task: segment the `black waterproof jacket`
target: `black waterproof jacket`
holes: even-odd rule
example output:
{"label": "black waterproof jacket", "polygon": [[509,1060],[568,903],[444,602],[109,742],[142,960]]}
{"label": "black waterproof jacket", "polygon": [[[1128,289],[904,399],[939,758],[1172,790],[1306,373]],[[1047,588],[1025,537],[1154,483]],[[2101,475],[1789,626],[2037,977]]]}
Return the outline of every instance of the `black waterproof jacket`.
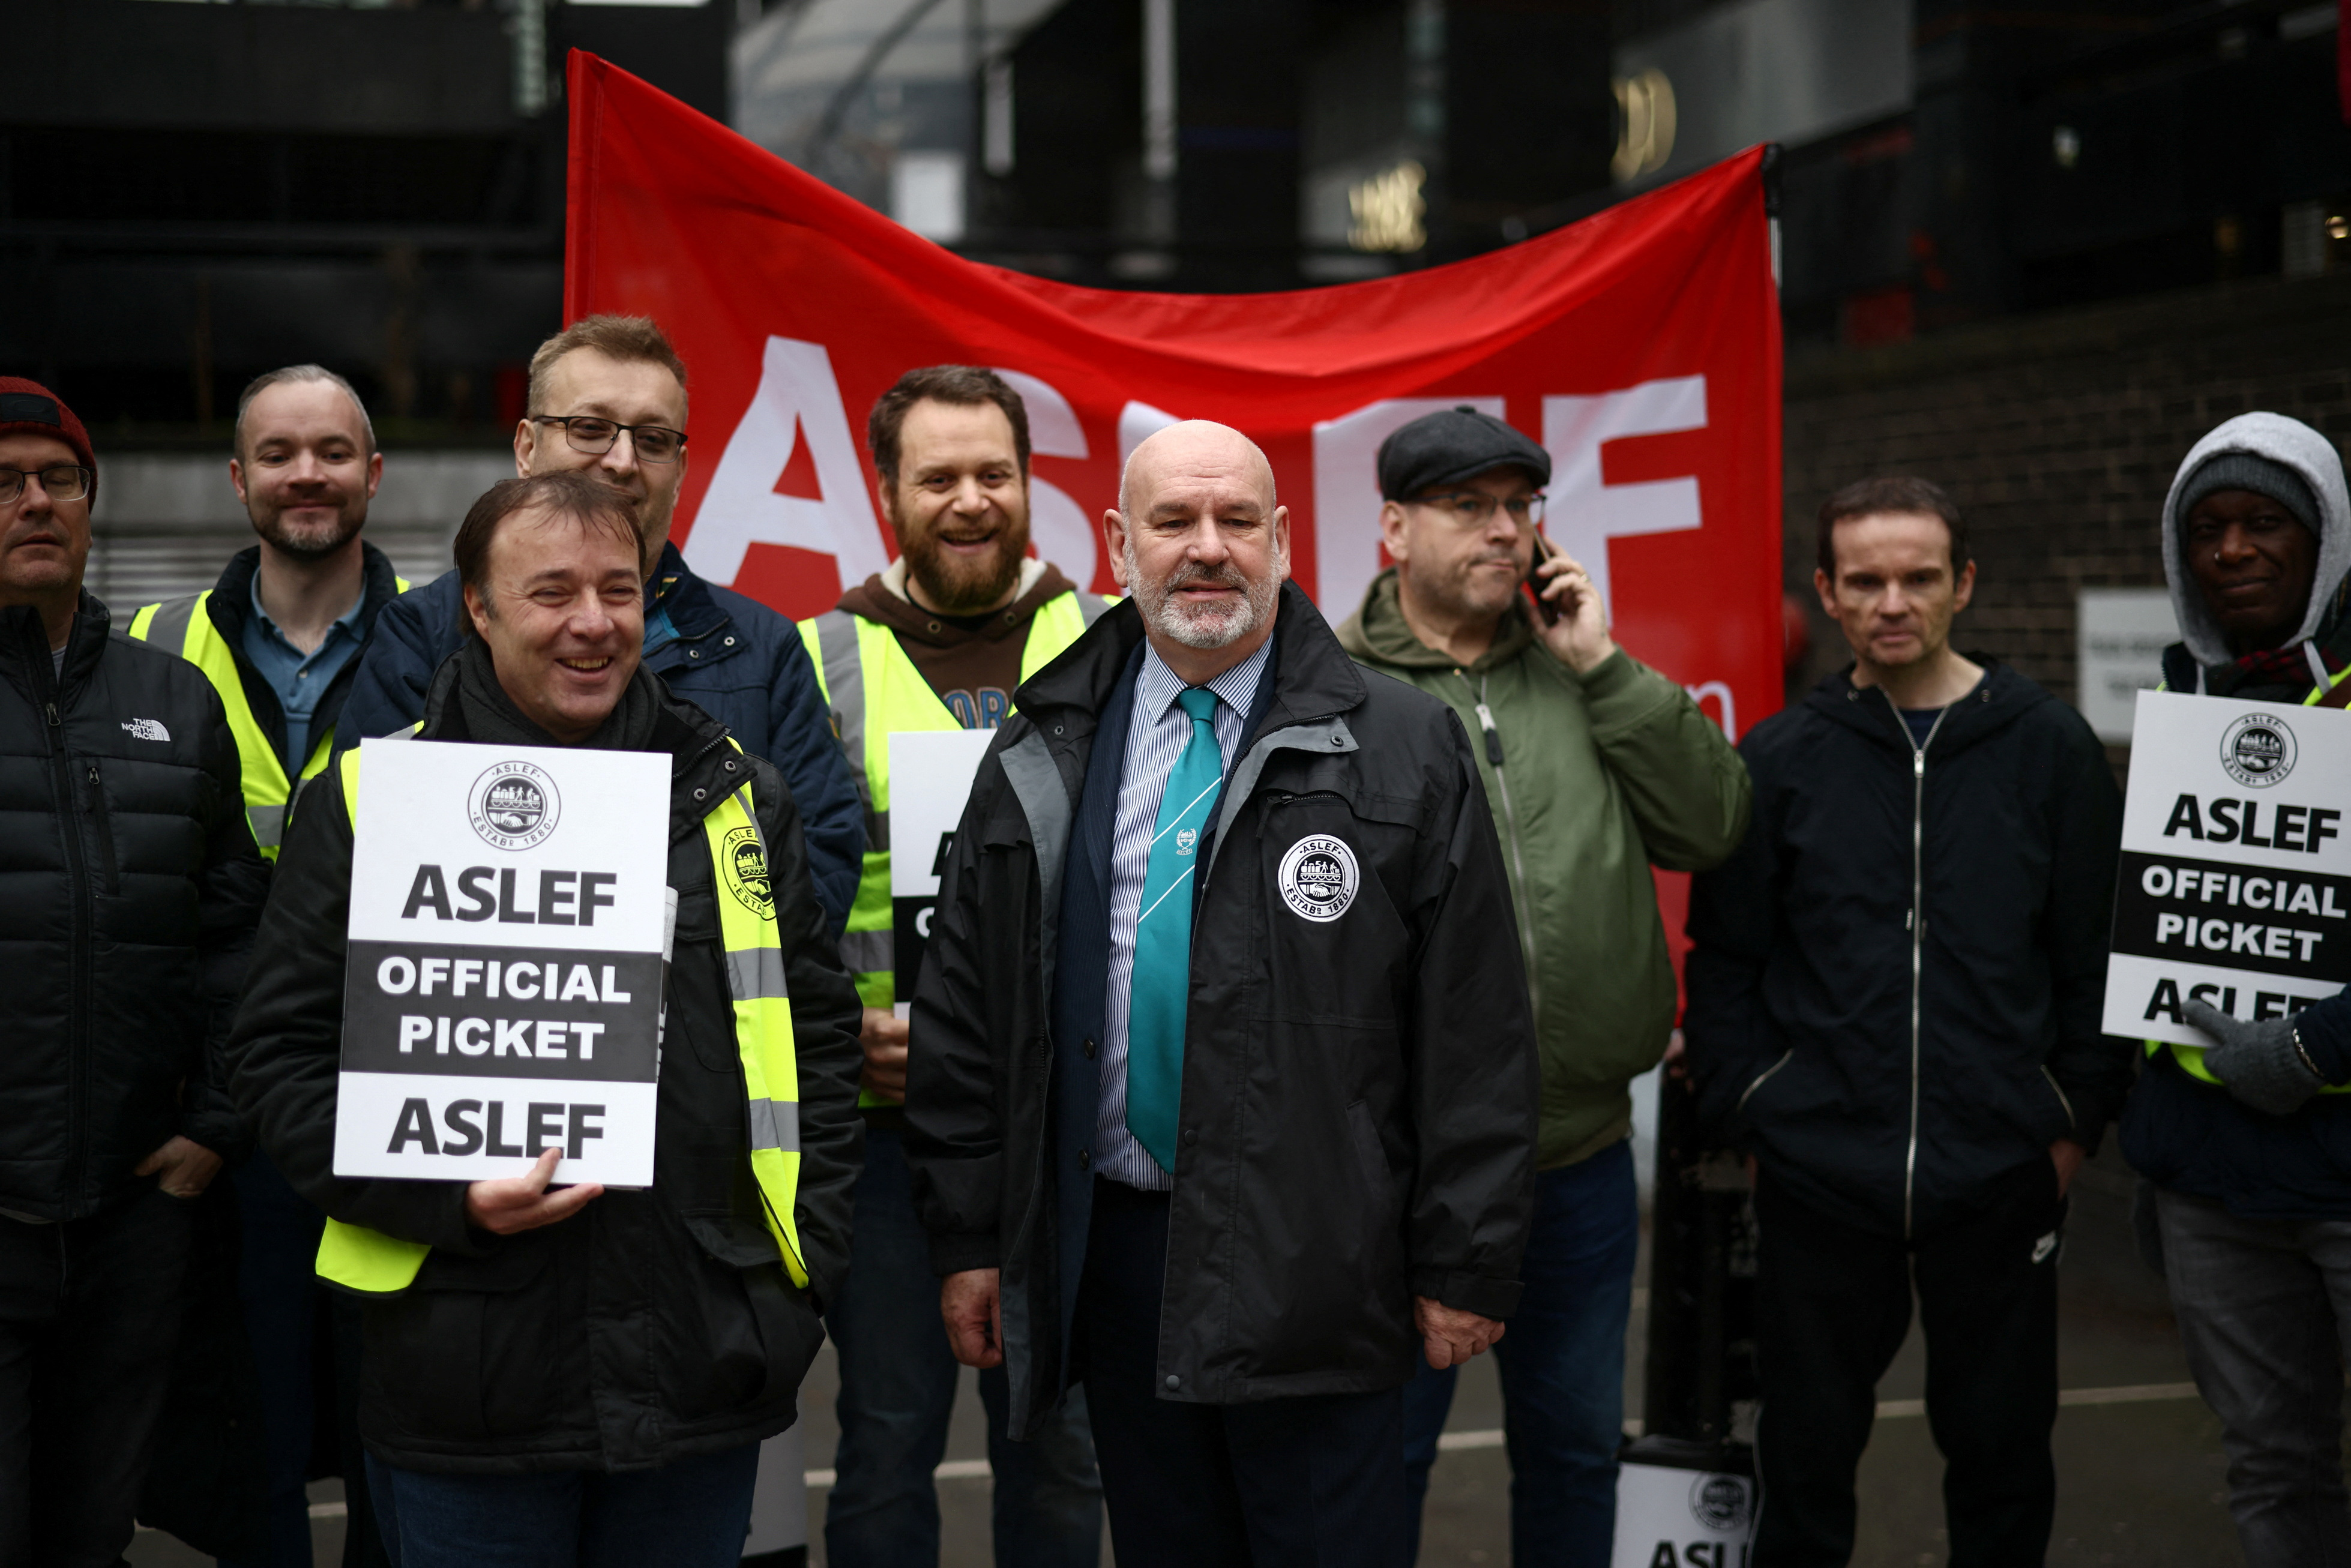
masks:
{"label": "black waterproof jacket", "polygon": [[58,673],[37,612],[26,606],[0,609],[0,1207],[47,1219],[77,1219],[152,1184],[132,1168],[178,1133],[235,1161],[248,1145],[223,1086],[220,1055],[267,880],[243,811],[237,752],[219,698],[193,664],[110,632],[107,608],[84,593]]}
{"label": "black waterproof jacket", "polygon": [[[413,1285],[396,1297],[367,1297],[360,1430],[370,1450],[390,1464],[426,1471],[636,1470],[758,1440],[792,1424],[798,1385],[822,1339],[818,1312],[847,1265],[852,1187],[862,1162],[862,1125],[855,1113],[860,1007],[810,891],[797,810],[773,768],[728,747],[722,727],[640,671],[662,704],[653,747],[674,757],[668,874],[679,898],[659,1085],[654,1185],[644,1191],[608,1190],[570,1219],[504,1238],[468,1226],[461,1182],[338,1179],[331,1171],[353,836],[337,768],[308,792],[280,861],[230,1052],[235,1093],[265,1148],[295,1188],[331,1217],[434,1247]],[[802,1160],[795,1217],[812,1288],[793,1289],[761,1220],[747,1157],[747,1113],[703,817],[739,784],[749,768],[774,893],[798,1047]],[[427,702],[423,739],[471,739],[466,702],[455,689],[462,652],[438,673]]]}
{"label": "black waterproof jacket", "polygon": [[1740,745],[1756,787],[1752,826],[1733,859],[1693,881],[1685,1033],[1705,1116],[1799,1200],[1849,1225],[1889,1235],[1920,1236],[1980,1210],[2002,1176],[2066,1137],[2094,1149],[2129,1087],[2129,1046],[2099,1033],[2121,806],[2101,747],[2080,716],[2028,679],[1978,656],[1990,666],[1976,689],[1949,706],[1920,751],[1883,688],[1854,686],[1849,671],[1827,677],[1800,704],[1757,725]]}
{"label": "black waterproof jacket", "polygon": [[[1459,720],[1440,701],[1355,664],[1304,594],[1284,588],[1269,674],[1201,849],[1159,1366],[1163,1398],[1236,1403],[1398,1386],[1414,1374],[1413,1295],[1506,1318],[1515,1307],[1531,1212],[1539,1069],[1499,845]],[[1019,693],[979,770],[944,877],[913,1012],[907,1140],[939,1273],[998,1267],[1016,1438],[1059,1398],[1068,1375],[1068,1335],[1094,1180],[1090,1172],[1099,1084],[1092,1039],[1067,1038],[1056,995],[1056,960],[1083,947],[1107,962],[1107,912],[1095,903],[1089,942],[1072,909],[1092,897],[1071,872],[1094,749],[1128,712],[1144,634],[1131,601],[1109,612]],[[1285,859],[1313,836],[1340,841],[1356,868],[1352,903],[1335,919],[1310,920],[1284,902]]]}

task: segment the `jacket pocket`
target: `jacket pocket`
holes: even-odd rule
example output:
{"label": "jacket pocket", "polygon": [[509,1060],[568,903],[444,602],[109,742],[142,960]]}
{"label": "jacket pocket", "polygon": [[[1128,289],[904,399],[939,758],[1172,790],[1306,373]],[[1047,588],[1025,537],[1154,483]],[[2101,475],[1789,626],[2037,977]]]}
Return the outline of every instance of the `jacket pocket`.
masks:
{"label": "jacket pocket", "polygon": [[531,1433],[547,1426],[555,1404],[561,1333],[552,1321],[563,1316],[538,1286],[549,1264],[550,1240],[535,1238],[519,1245],[509,1242],[482,1259],[434,1251],[407,1292],[369,1306],[366,1321],[366,1378],[376,1401],[402,1432],[427,1440],[475,1441]]}
{"label": "jacket pocket", "polygon": [[90,822],[97,853],[100,885],[107,896],[120,895],[120,868],[110,813],[106,799],[99,763],[93,760],[86,763],[86,789],[85,812]]}
{"label": "jacket pocket", "polygon": [[791,1397],[821,1343],[821,1332],[804,1294],[788,1284],[776,1242],[761,1225],[730,1210],[683,1214],[691,1244],[677,1261],[680,1276],[664,1293],[672,1310],[657,1314],[663,1399],[680,1420],[691,1423],[749,1410]]}
{"label": "jacket pocket", "polygon": [[2064,1119],[2064,1128],[2056,1136],[2062,1138],[2077,1130],[2079,1124],[2070,1100],[2045,1063],[2040,1067],[2041,1074],[2056,1100]]}

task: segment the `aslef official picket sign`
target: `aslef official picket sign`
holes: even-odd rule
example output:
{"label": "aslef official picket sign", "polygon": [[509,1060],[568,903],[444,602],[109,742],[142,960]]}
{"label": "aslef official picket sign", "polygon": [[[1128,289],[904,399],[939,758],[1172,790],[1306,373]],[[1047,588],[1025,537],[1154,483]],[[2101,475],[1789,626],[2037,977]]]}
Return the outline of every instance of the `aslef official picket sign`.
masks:
{"label": "aslef official picket sign", "polygon": [[2331,709],[2143,691],[2137,698],[2103,1027],[2109,1035],[2199,1047],[2212,1043],[2185,1020],[2181,1005],[2193,998],[2249,1021],[2289,1016],[2351,983],[2351,841],[2342,782],[2351,775],[2351,716]]}
{"label": "aslef official picket sign", "polygon": [[1611,1568],[1748,1568],[1756,1514],[1757,1488],[1751,1474],[1751,1451],[1744,1447],[1650,1437],[1628,1445],[1621,1458]]}
{"label": "aslef official picket sign", "polygon": [[334,1170],[339,1176],[474,1180],[522,1174],[546,1147],[563,1149],[556,1180],[643,1188],[653,1180],[662,998],[674,904],[665,878],[670,759],[651,754],[368,739],[364,744],[358,800]]}

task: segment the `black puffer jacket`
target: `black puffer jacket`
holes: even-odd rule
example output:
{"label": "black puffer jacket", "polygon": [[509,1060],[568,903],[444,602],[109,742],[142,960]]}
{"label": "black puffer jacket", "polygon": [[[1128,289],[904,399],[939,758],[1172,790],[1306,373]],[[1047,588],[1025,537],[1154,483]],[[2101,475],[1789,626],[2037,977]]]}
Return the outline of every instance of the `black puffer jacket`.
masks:
{"label": "black puffer jacket", "polygon": [[241,805],[237,752],[220,701],[200,672],[176,656],[110,633],[107,608],[84,593],[59,672],[37,613],[28,606],[0,609],[0,975],[6,976],[0,1034],[0,1207],[54,1220],[81,1218],[152,1182],[131,1175],[134,1166],[179,1133],[234,1160],[246,1142],[222,1085],[220,1054],[267,882]]}
{"label": "black puffer jacket", "polygon": [[[1200,853],[1159,1370],[1167,1399],[1218,1404],[1396,1387],[1414,1372],[1413,1295],[1499,1319],[1514,1311],[1531,1204],[1540,1072],[1499,841],[1462,726],[1444,703],[1353,663],[1302,591],[1282,591],[1273,657]],[[1057,1400],[1091,1198],[1098,1063],[1073,1015],[1099,1010],[1108,953],[1107,903],[1072,865],[1107,865],[1108,820],[1144,627],[1130,600],[1028,683],[983,762],[954,844],[913,1013],[908,1118],[917,1190],[938,1271],[998,1267],[1016,1437]],[[1284,900],[1285,868],[1313,837],[1344,844],[1351,899],[1334,917],[1307,918]]]}
{"label": "black puffer jacket", "polygon": [[[680,895],[659,1088],[654,1185],[644,1191],[610,1190],[560,1223],[501,1239],[467,1225],[462,1182],[337,1179],[331,1172],[353,835],[337,768],[312,788],[282,856],[230,1052],[236,1096],[267,1152],[295,1188],[334,1218],[434,1247],[413,1287],[392,1298],[368,1298],[360,1429],[371,1452],[397,1466],[425,1470],[507,1473],[563,1469],[632,1470],[756,1441],[792,1424],[799,1383],[822,1339],[818,1311],[847,1265],[851,1189],[862,1160],[862,1125],[855,1113],[860,1007],[811,893],[796,807],[773,768],[728,747],[723,727],[639,671],[661,704],[651,747],[674,757],[668,876]],[[795,1216],[812,1288],[793,1289],[760,1218],[747,1156],[747,1113],[703,816],[738,784],[748,766],[769,864],[798,1047],[802,1160]],[[443,666],[428,698],[423,739],[467,741],[493,727],[455,688],[462,661],[487,657],[475,642]]]}
{"label": "black puffer jacket", "polygon": [[2033,683],[1994,663],[1971,693],[1949,706],[1921,754],[1883,688],[1856,688],[1844,672],[1826,678],[1799,705],[1756,726],[1740,744],[1756,787],[1752,826],[1733,858],[1693,881],[1685,1035],[1705,1114],[1802,1202],[1862,1229],[1919,1236],[1980,1210],[2001,1176],[2068,1137],[2094,1149],[2129,1087],[2129,1047],[2099,1032],[2121,805],[2100,746],[2081,718]]}

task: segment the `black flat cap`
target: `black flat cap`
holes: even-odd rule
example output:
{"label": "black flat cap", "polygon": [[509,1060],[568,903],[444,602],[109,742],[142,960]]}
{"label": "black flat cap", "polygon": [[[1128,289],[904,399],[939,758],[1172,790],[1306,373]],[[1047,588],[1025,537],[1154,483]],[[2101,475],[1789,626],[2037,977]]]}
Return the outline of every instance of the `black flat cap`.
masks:
{"label": "black flat cap", "polygon": [[1397,429],[1384,441],[1377,454],[1377,475],[1384,500],[1405,501],[1442,487],[1462,483],[1498,467],[1515,466],[1525,470],[1538,487],[1549,482],[1552,469],[1548,452],[1505,422],[1465,405],[1421,417]]}

